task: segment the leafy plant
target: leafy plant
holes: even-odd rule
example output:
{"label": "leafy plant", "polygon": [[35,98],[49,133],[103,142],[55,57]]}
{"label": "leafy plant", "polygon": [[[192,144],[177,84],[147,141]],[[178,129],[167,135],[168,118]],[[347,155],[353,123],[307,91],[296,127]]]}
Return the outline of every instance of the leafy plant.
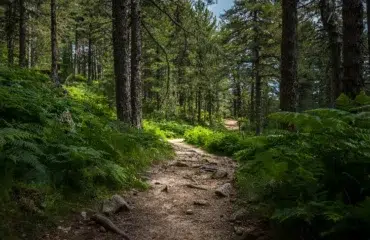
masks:
{"label": "leafy plant", "polygon": [[[266,216],[280,223],[282,227],[298,227],[306,236],[329,239],[346,239],[350,236],[358,236],[356,239],[365,239],[359,236],[368,231],[369,226],[369,215],[354,214],[358,208],[366,208],[370,191],[370,180],[369,176],[370,164],[370,133],[368,113],[365,106],[360,106],[358,98],[353,102],[347,101],[343,110],[329,109],[319,109],[307,111],[303,113],[276,113],[271,115],[270,119],[282,124],[295,125],[295,131],[281,135],[257,137],[257,141],[261,143],[235,154],[241,165],[238,174],[238,181],[241,193],[250,201],[262,206]],[[362,101],[366,102],[369,98],[362,95]],[[338,101],[343,101],[343,95]],[[355,112],[353,106],[357,106]]]}

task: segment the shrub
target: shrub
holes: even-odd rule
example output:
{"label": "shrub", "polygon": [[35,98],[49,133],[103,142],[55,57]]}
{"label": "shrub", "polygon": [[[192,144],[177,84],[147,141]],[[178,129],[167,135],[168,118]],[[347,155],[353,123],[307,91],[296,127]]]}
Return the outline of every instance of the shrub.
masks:
{"label": "shrub", "polygon": [[185,132],[184,137],[185,137],[185,141],[191,144],[193,144],[199,146],[205,146],[208,140],[212,137],[214,132],[206,128],[199,126]]}
{"label": "shrub", "polygon": [[[51,81],[46,76],[27,70],[12,70],[5,68],[0,68],[0,182],[1,186],[0,201],[3,210],[0,210],[0,216],[8,215],[5,205],[13,207],[12,213],[19,214],[23,199],[33,198],[25,194],[17,195],[24,189],[33,189],[42,197],[38,199],[28,199],[34,201],[37,208],[45,208],[46,212],[59,208],[76,198],[94,199],[108,191],[118,189],[145,186],[138,177],[139,172],[149,166],[152,161],[158,161],[172,156],[172,150],[167,142],[150,131],[132,129],[115,121],[115,112],[108,107],[105,98],[84,84],[67,87],[68,95],[62,88],[55,88]],[[0,220],[0,226],[13,227],[6,224]]]}
{"label": "shrub", "polygon": [[66,84],[77,83],[87,83],[87,78],[85,76],[78,74],[70,74],[66,79],[64,83]]}
{"label": "shrub", "polygon": [[[368,239],[363,236],[369,236],[370,218],[369,211],[370,180],[369,176],[370,166],[370,137],[369,112],[363,111],[367,106],[359,106],[360,102],[367,103],[369,98],[362,96],[352,103],[352,109],[346,105],[347,110],[321,109],[312,110],[301,113],[276,113],[271,115],[269,119],[285,124],[292,124],[296,127],[296,131],[279,135],[264,136],[255,138],[256,144],[236,154],[241,166],[237,175],[238,183],[241,193],[248,201],[253,202],[268,217],[275,221],[287,232],[299,235],[303,238],[330,239]],[[343,101],[343,95],[340,100],[348,103],[348,100]]]}
{"label": "shrub", "polygon": [[173,121],[158,121],[160,122],[150,121],[146,120],[145,122],[144,120],[144,128],[147,129],[156,129],[155,132],[161,131],[162,133],[158,135],[166,136],[164,137],[168,138],[179,138],[183,137],[186,131],[193,128],[193,127],[187,124]]}

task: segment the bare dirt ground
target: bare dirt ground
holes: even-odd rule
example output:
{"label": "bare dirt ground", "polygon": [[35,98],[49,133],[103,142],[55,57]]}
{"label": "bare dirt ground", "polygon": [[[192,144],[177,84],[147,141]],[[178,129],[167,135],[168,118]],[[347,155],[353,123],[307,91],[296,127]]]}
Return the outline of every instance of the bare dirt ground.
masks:
{"label": "bare dirt ground", "polygon": [[[216,189],[225,184],[233,181],[235,162],[228,158],[211,155],[184,143],[180,140],[172,140],[171,142],[176,152],[176,159],[154,167],[147,174],[150,190],[142,192],[133,191],[123,194],[126,201],[134,208],[130,211],[115,214],[109,217],[117,227],[126,232],[132,240],[223,240],[242,239],[235,230],[236,225],[230,222],[230,218],[235,209],[233,205],[235,198],[235,190],[230,188],[230,196],[222,197],[215,193]],[[83,221],[79,213],[75,223],[62,223],[55,235],[47,235],[42,239],[65,239],[82,240],[89,239],[116,240],[124,238],[103,228],[89,220]]]}
{"label": "bare dirt ground", "polygon": [[238,121],[236,120],[230,119],[226,119],[224,120],[224,124],[226,128],[226,129],[231,130],[239,130],[239,128]]}

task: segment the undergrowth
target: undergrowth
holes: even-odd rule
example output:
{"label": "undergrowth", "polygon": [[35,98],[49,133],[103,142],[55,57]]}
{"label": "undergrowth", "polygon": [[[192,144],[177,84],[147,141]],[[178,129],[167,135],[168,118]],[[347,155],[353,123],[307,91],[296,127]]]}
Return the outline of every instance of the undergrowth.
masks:
{"label": "undergrowth", "polygon": [[23,219],[30,219],[37,218],[42,222],[51,215],[71,202],[82,199],[92,200],[97,199],[111,191],[134,187],[146,187],[137,175],[153,162],[163,160],[172,155],[172,150],[165,140],[149,130],[135,130],[115,121],[115,114],[113,109],[109,108],[106,98],[95,90],[94,86],[88,87],[84,84],[71,85],[65,89],[53,87],[51,79],[34,71],[9,69],[0,67],[0,201],[0,240],[13,233],[21,234],[36,223],[25,223]]}
{"label": "undergrowth", "polygon": [[173,138],[182,138],[187,130],[189,130],[193,128],[194,127],[190,125],[185,123],[173,121],[163,121],[144,120],[144,128],[148,131],[154,132],[157,135],[161,137],[170,139]]}
{"label": "undergrowth", "polygon": [[354,101],[343,95],[337,100],[337,109],[319,109],[311,110],[301,113],[291,113],[287,112],[275,113],[270,116],[270,122],[277,126],[294,126],[294,131],[287,131],[277,130],[275,134],[253,137],[244,137],[236,133],[214,131],[201,127],[196,127],[186,132],[185,137],[187,142],[202,147],[211,152],[232,156],[238,160],[237,183],[241,199],[246,202],[251,211],[256,211],[260,215],[270,219],[278,238],[287,239],[367,239],[370,235],[370,98],[364,94],[360,94]]}
{"label": "undergrowth", "polygon": [[198,126],[185,132],[184,137],[185,137],[185,141],[189,143],[203,148],[212,153],[229,156],[232,156],[234,153],[247,147],[250,145],[250,141],[248,137],[243,136],[238,132],[222,131],[212,130],[208,128]]}

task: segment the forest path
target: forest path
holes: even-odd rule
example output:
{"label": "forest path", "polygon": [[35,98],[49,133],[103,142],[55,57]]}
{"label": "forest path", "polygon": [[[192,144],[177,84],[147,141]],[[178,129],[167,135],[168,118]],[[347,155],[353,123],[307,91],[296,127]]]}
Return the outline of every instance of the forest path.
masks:
{"label": "forest path", "polygon": [[225,128],[228,130],[239,130],[239,125],[237,120],[231,119],[225,119],[224,122]]}
{"label": "forest path", "polygon": [[[176,158],[164,165],[153,168],[150,174],[150,184],[152,187],[149,191],[138,194],[133,200],[135,204],[135,209],[130,212],[132,223],[127,230],[134,240],[149,240],[153,239],[164,240],[228,240],[233,238],[233,226],[228,222],[233,210],[232,205],[233,197],[220,197],[215,194],[215,190],[220,186],[231,181],[235,167],[235,162],[228,158],[211,155],[184,143],[181,139],[170,141],[176,152]],[[220,174],[216,180],[214,175],[217,170]],[[205,189],[200,189],[192,188],[197,186]],[[230,196],[234,195],[233,189]],[[168,192],[163,190],[168,188]]]}
{"label": "forest path", "polygon": [[[230,240],[236,237],[230,218],[233,212],[233,203],[235,199],[235,190],[230,188],[230,196],[221,197],[216,194],[216,189],[232,182],[236,163],[230,158],[212,155],[185,143],[180,139],[170,141],[176,152],[176,156],[174,160],[155,166],[146,174],[150,185],[149,190],[141,192],[133,191],[128,192],[123,195],[124,199],[134,208],[128,212],[123,212],[110,216],[110,220],[119,228],[123,230],[129,235],[131,240]],[[102,240],[119,240],[124,239],[116,234],[109,232],[93,222],[88,223],[81,220],[73,225],[66,235],[59,231],[58,236],[43,238],[45,239]]]}

